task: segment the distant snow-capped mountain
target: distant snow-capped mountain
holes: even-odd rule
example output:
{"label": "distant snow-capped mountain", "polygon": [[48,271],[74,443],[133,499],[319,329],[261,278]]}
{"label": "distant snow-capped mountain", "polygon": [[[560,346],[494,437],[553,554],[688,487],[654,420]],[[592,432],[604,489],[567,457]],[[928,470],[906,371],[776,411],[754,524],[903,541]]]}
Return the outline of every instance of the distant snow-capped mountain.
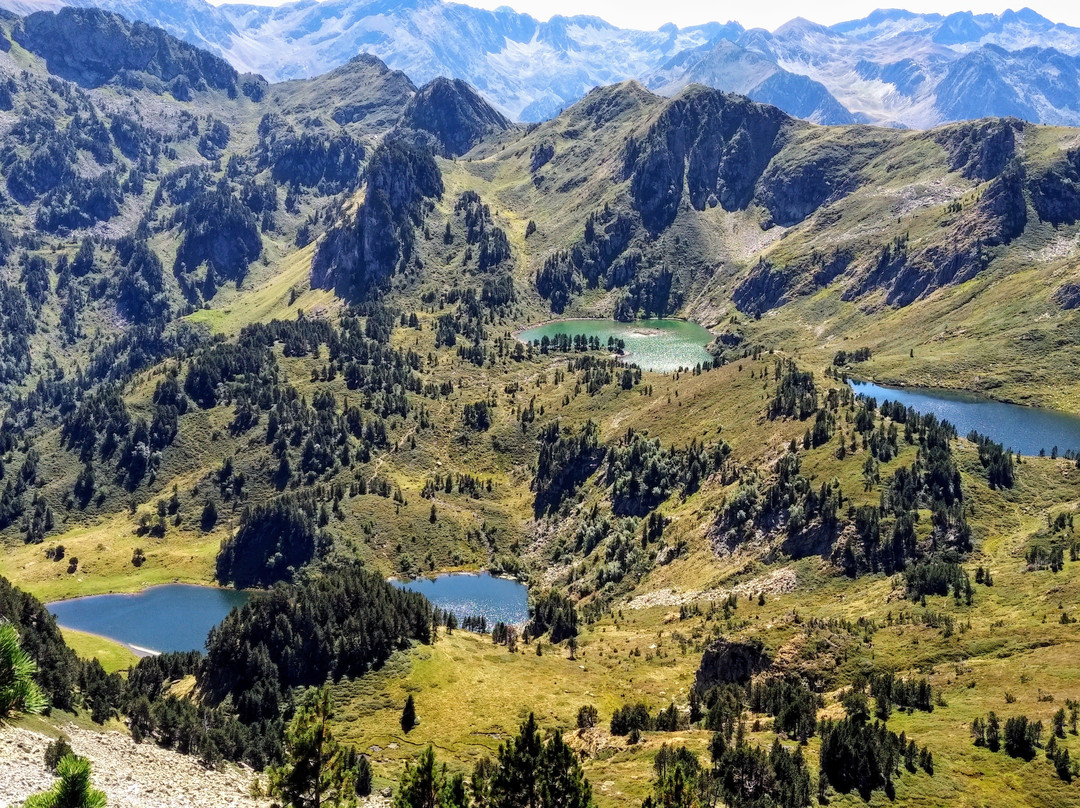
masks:
{"label": "distant snow-capped mountain", "polygon": [[99,6],[161,27],[171,34],[226,57],[239,71],[260,73],[274,81],[320,75],[362,52],[372,53],[419,84],[440,76],[465,79],[508,117],[525,121],[542,120],[581,98],[592,87],[636,77],[653,90],[668,94],[694,82],[741,93],[817,123],[869,122],[895,126],[924,127],[947,121],[993,115],[1013,115],[1037,122],[1080,125],[1080,29],[1055,23],[1028,9],[994,14],[921,14],[895,9],[876,11],[864,18],[827,27],[798,18],[771,32],[728,22],[680,28],[669,24],[655,31],[622,30],[594,16],[554,17],[546,23],[504,7],[491,11],[439,0],[304,0],[277,7],[231,4],[216,7],[202,0],[0,0],[0,6],[19,14],[66,5]]}

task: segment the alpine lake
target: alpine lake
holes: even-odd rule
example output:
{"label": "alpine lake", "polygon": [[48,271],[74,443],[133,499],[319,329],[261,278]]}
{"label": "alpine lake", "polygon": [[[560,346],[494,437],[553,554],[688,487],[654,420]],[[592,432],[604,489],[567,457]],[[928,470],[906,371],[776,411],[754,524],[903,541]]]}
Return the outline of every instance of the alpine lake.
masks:
{"label": "alpine lake", "polygon": [[967,393],[936,389],[904,388],[887,387],[874,383],[853,380],[849,382],[855,393],[876,399],[879,404],[886,400],[898,402],[921,413],[934,415],[953,424],[960,436],[965,437],[973,430],[990,438],[1007,448],[1027,456],[1037,455],[1044,450],[1049,455],[1056,446],[1061,454],[1069,450],[1080,451],[1080,416],[1058,411],[1006,403]]}
{"label": "alpine lake", "polygon": [[607,346],[610,339],[623,341],[625,353],[619,358],[626,362],[636,364],[644,370],[665,373],[694,368],[698,364],[712,361],[712,356],[705,348],[713,339],[713,334],[700,325],[686,320],[670,319],[650,319],[628,322],[600,319],[565,319],[552,321],[529,327],[517,333],[517,338],[524,343],[541,343],[545,337],[551,339],[558,336],[596,338],[602,346]]}
{"label": "alpine lake", "polygon": [[[170,652],[202,651],[211,630],[225,619],[232,609],[243,605],[253,596],[252,592],[188,584],[170,584],[149,588],[137,594],[110,594],[81,597],[49,603],[47,607],[62,627],[98,635],[122,644],[141,656]],[[441,609],[454,612],[458,617],[483,616],[491,626],[500,621],[518,625],[528,620],[528,591],[524,585],[514,580],[482,573],[451,573],[410,580],[392,580],[393,585],[421,593]]]}

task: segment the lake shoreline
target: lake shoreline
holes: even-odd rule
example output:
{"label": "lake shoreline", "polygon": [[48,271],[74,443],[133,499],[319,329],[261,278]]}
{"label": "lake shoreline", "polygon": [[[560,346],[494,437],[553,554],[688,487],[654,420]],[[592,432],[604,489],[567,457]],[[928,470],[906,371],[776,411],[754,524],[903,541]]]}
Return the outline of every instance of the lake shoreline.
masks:
{"label": "lake shoreline", "polygon": [[122,640],[96,632],[88,631],[63,624],[57,621],[57,627],[63,631],[67,631],[93,637],[124,648],[140,659],[151,656],[159,656],[162,652],[128,643]]}
{"label": "lake shoreline", "polygon": [[59,598],[45,602],[46,607],[55,604],[65,603],[79,599],[108,596],[124,596],[135,597],[159,588],[175,586],[191,586],[225,591],[229,592],[244,591],[214,583],[204,583],[175,579],[174,581],[152,584],[139,589],[102,591]]}
{"label": "lake shoreline", "polygon": [[870,384],[885,388],[895,389],[899,391],[920,391],[927,394],[952,394],[969,396],[973,399],[995,402],[1042,412],[1063,414],[1067,416],[1080,418],[1080,412],[1074,412],[994,395],[990,393],[963,387],[928,386],[915,383],[910,384],[904,381],[889,379],[884,380],[859,376],[849,373],[843,373],[846,379],[857,384]]}
{"label": "lake shoreline", "polygon": [[931,414],[952,424],[961,438],[974,431],[1002,444],[1006,448],[1028,457],[1061,454],[1080,450],[1080,416],[1068,412],[1006,401],[965,390],[892,385],[845,375],[846,383],[856,394],[876,398],[878,402],[891,401],[925,414]]}
{"label": "lake shoreline", "polygon": [[[645,323],[657,320],[687,323],[697,325],[706,330],[716,338],[711,329],[689,318],[675,317],[648,318],[625,321],[617,320],[611,317],[591,316],[575,316],[571,317],[561,317],[551,318],[526,325],[511,331],[511,336],[520,342],[520,335],[527,331],[564,322],[582,321],[599,322],[606,322],[624,325],[630,325],[636,323]],[[654,333],[662,333],[658,330]]]}
{"label": "lake shoreline", "polygon": [[147,588],[137,593],[118,593],[91,595],[50,602],[45,607],[61,629],[93,636],[123,647],[139,658],[169,652],[203,651],[210,632],[238,608],[249,602],[254,593],[224,587],[189,584],[166,584]]}

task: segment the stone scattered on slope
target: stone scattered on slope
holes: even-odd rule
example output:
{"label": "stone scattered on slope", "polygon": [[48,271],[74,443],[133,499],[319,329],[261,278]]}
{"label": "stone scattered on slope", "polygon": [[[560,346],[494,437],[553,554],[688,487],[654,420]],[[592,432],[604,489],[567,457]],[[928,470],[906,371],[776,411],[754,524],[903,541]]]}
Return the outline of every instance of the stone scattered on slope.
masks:
{"label": "stone scattered on slope", "polygon": [[[268,801],[251,797],[256,774],[248,768],[226,765],[219,770],[204,768],[196,758],[165,749],[148,742],[137,744],[129,737],[118,732],[96,732],[69,725],[63,728],[75,753],[92,761],[93,784],[107,794],[109,808],[260,808],[270,805]],[[18,805],[30,795],[48,789],[57,778],[44,767],[44,752],[51,738],[22,728],[1,727],[0,735],[0,808]]]}

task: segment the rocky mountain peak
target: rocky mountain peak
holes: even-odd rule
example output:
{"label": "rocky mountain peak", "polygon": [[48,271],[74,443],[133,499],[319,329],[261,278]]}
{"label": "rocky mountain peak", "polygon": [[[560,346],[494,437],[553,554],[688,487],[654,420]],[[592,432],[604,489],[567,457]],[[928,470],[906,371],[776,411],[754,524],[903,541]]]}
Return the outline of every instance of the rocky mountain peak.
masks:
{"label": "rocky mountain peak", "polygon": [[511,127],[510,121],[489,104],[465,82],[459,79],[437,78],[422,87],[410,101],[406,107],[402,122],[404,126],[431,134],[441,150],[448,155],[457,156],[468,152],[483,138],[492,132],[505,131]]}

